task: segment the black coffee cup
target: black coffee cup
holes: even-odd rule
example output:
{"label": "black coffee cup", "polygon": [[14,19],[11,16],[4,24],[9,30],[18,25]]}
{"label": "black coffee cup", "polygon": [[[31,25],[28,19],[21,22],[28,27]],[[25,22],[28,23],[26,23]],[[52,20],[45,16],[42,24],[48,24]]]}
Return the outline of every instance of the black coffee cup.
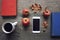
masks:
{"label": "black coffee cup", "polygon": [[15,30],[15,26],[17,23],[18,22],[11,23],[13,22],[5,22],[2,26],[2,28],[3,32],[7,34],[11,33]]}

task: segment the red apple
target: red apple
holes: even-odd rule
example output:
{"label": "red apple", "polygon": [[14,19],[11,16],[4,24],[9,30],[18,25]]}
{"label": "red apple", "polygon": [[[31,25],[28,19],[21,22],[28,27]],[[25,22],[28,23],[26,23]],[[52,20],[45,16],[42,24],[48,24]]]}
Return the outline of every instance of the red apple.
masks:
{"label": "red apple", "polygon": [[50,10],[46,9],[43,13],[44,16],[46,17],[50,16],[51,13]]}
{"label": "red apple", "polygon": [[30,19],[28,18],[24,18],[22,19],[22,23],[24,26],[28,26],[30,22]]}
{"label": "red apple", "polygon": [[24,9],[22,10],[23,16],[28,16],[29,14],[29,10],[28,9]]}

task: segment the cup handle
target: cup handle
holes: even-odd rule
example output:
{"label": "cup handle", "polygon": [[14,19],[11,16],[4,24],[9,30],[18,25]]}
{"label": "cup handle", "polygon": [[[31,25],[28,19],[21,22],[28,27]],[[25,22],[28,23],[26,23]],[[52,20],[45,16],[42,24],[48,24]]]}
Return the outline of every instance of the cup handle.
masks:
{"label": "cup handle", "polygon": [[15,26],[15,25],[19,22],[15,22],[13,23],[11,24]]}

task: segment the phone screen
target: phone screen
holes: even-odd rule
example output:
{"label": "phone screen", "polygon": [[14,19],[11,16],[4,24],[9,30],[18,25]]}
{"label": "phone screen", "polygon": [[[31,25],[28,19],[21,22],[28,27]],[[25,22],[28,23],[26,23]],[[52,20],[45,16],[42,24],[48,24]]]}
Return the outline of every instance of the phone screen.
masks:
{"label": "phone screen", "polygon": [[33,31],[39,31],[40,29],[40,19],[33,19]]}

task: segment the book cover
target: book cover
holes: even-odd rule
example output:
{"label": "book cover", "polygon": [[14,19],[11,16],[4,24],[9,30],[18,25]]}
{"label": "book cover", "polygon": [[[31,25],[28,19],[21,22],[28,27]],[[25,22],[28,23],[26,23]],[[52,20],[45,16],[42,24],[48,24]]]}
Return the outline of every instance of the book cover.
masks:
{"label": "book cover", "polygon": [[2,0],[2,14],[0,15],[5,16],[16,16],[16,0]]}

